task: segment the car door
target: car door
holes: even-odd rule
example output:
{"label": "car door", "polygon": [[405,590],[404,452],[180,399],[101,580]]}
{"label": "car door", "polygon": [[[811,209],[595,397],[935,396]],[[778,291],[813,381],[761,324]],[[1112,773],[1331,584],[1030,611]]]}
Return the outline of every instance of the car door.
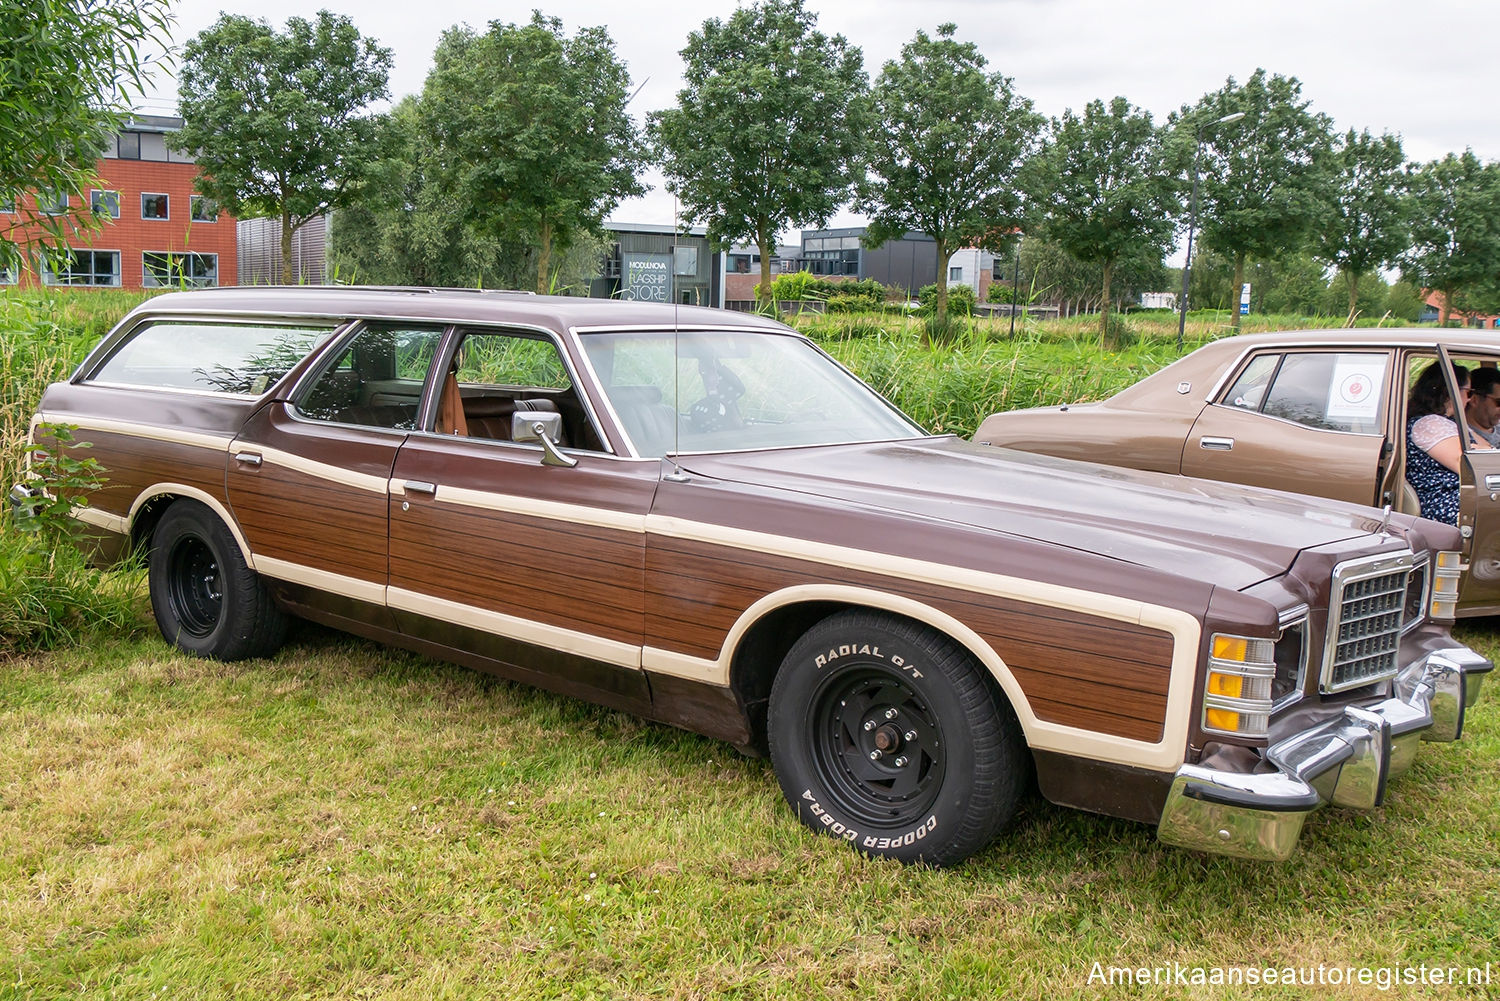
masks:
{"label": "car door", "polygon": [[[620,458],[608,452],[554,338],[530,331],[456,330],[444,353],[451,360],[429,406],[435,419],[401,445],[391,475],[388,603],[401,630],[420,642],[434,644],[447,656],[540,686],[637,712],[649,711],[651,691],[640,668],[643,637],[645,522],[660,475],[660,461]],[[510,415],[518,411],[552,411],[562,416],[562,455],[576,462],[571,466],[545,464],[540,444],[510,441]],[[442,429],[435,415],[457,411],[443,396],[458,392],[465,418]]]}
{"label": "car door", "polygon": [[[1465,445],[1461,470],[1461,501],[1459,527],[1463,537],[1463,551],[1469,568],[1461,584],[1459,608],[1466,615],[1500,612],[1500,450],[1472,447],[1467,420],[1462,407],[1458,407],[1454,418],[1460,427],[1460,436]],[[1462,398],[1453,379],[1453,362],[1469,367],[1479,364],[1500,365],[1500,354],[1485,354],[1458,348],[1449,349],[1439,344],[1438,353],[1454,399]]]}
{"label": "car door", "polygon": [[1363,348],[1301,350],[1269,348],[1252,354],[1199,416],[1184,444],[1182,474],[1267,487],[1366,504],[1379,504],[1383,465],[1389,454],[1384,422],[1391,395],[1392,359],[1390,350]]}
{"label": "car door", "polygon": [[249,421],[231,445],[226,482],[230,504],[249,546],[258,572],[281,583],[281,595],[303,613],[323,620],[346,619],[394,628],[386,608],[388,491],[391,472],[399,448],[416,422],[423,386],[445,329],[439,325],[365,324],[340,340],[287,398],[270,402]]}

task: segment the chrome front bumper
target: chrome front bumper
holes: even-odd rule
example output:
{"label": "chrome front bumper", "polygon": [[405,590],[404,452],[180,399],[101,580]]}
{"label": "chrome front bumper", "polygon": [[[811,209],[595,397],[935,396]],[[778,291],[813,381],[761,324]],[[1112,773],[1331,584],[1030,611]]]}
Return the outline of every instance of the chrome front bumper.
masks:
{"label": "chrome front bumper", "polygon": [[1388,781],[1410,768],[1420,741],[1453,741],[1462,734],[1465,709],[1478,701],[1484,675],[1492,669],[1492,662],[1463,646],[1431,652],[1396,678],[1393,696],[1375,705],[1346,707],[1340,716],[1277,742],[1265,752],[1269,770],[1249,773],[1185,764],[1174,775],[1158,829],[1159,839],[1170,844],[1250,859],[1281,860],[1291,856],[1308,813],[1326,804],[1371,810],[1384,801]]}

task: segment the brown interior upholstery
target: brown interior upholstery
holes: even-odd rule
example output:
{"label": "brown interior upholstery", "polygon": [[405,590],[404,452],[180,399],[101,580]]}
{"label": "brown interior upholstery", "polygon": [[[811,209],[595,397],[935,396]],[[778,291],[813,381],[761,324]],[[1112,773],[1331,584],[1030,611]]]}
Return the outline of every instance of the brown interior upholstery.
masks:
{"label": "brown interior upholstery", "polygon": [[439,433],[447,435],[468,436],[469,432],[465,411],[454,368],[451,367],[444,380],[437,418],[437,429]]}

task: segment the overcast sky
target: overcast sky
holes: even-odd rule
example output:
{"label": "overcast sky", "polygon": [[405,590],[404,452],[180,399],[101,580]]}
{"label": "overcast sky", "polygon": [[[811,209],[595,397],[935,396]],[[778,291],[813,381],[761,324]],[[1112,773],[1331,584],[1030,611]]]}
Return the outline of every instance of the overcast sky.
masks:
{"label": "overcast sky", "polygon": [[[840,33],[862,49],[871,78],[917,31],[953,21],[961,40],[975,41],[991,63],[1047,116],[1120,94],[1158,118],[1223,85],[1229,75],[1243,81],[1258,67],[1299,78],[1315,110],[1331,115],[1337,128],[1399,133],[1409,159],[1426,160],[1471,147],[1483,160],[1500,159],[1500,81],[1491,51],[1500,34],[1500,5],[1490,0],[1270,0],[1239,4],[1210,0],[1156,0],[1146,3],[1098,0],[807,0],[824,33]],[[490,21],[526,22],[533,7],[560,18],[569,34],[584,25],[605,24],[636,85],[645,82],[631,109],[637,118],[675,102],[686,35],[709,16],[726,17],[736,5],[725,0],[596,2],[488,3],[471,0],[331,0],[319,5],[350,17],[359,29],[395,52],[390,88],[393,99],[420,91],[441,31],[461,22],[480,29]],[[317,0],[177,0],[175,38],[179,44],[211,24],[225,11],[265,19],[280,29],[290,15],[308,16]],[[611,217],[636,223],[672,223],[673,203],[654,174],[650,194],[622,205]],[[145,112],[175,113],[175,82],[162,73]],[[855,224],[861,219],[844,212],[833,224]]]}

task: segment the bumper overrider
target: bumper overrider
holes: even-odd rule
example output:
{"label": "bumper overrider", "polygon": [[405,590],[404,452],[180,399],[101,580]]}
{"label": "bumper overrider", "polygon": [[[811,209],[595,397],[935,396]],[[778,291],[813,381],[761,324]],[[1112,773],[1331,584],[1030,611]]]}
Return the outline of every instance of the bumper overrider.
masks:
{"label": "bumper overrider", "polygon": [[1158,827],[1158,838],[1170,844],[1255,860],[1283,860],[1293,852],[1307,815],[1324,804],[1370,810],[1384,802],[1388,781],[1408,769],[1414,759],[1419,741],[1453,741],[1461,736],[1466,708],[1477,703],[1483,679],[1493,663],[1464,646],[1432,651],[1397,676],[1391,697],[1372,705],[1345,707],[1341,715],[1277,742],[1266,751],[1269,770],[1247,773],[1184,763],[1175,773]]}
{"label": "bumper overrider", "polygon": [[43,493],[40,489],[29,487],[21,483],[16,483],[11,489],[9,496],[13,516],[17,522],[35,517],[38,509],[45,500]]}

